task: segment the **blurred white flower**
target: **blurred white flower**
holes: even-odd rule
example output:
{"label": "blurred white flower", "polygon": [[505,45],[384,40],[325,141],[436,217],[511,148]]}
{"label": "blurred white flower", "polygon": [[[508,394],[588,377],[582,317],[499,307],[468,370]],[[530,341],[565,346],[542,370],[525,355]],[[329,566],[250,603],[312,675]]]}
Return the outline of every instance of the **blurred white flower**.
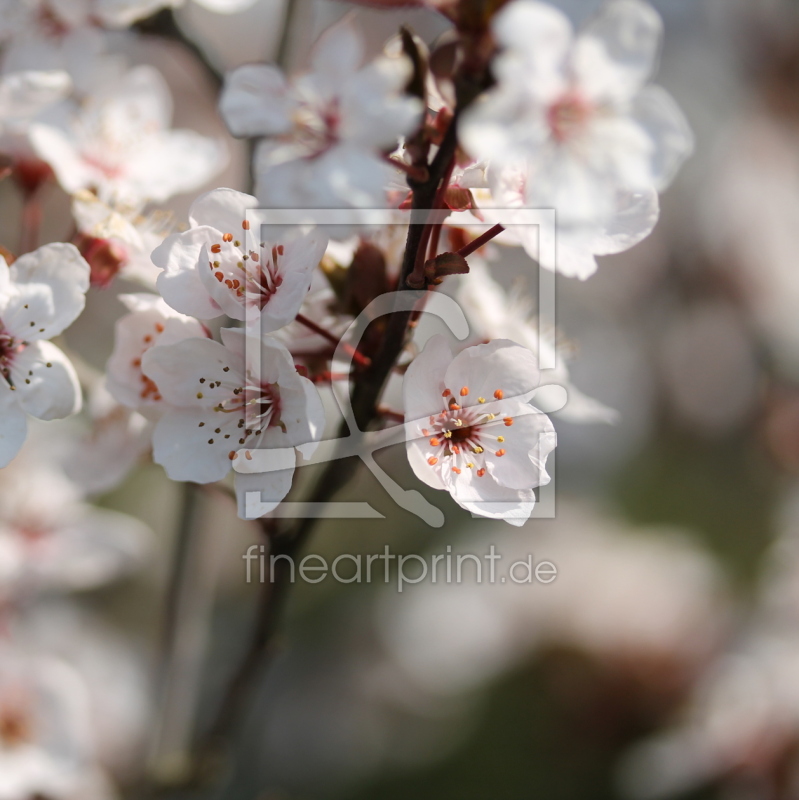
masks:
{"label": "blurred white flower", "polygon": [[[487,265],[478,257],[472,255],[469,260],[470,270],[468,276],[459,280],[457,299],[475,329],[474,334],[482,340],[509,339],[536,354],[543,352],[555,355],[556,343],[548,338],[541,338],[538,325],[532,314],[533,303],[530,298],[519,292],[507,293],[491,276]],[[568,391],[568,401],[565,407],[553,414],[571,422],[599,422],[612,423],[618,420],[617,412],[596,400],[585,395],[570,382],[569,373],[563,356],[558,353],[556,369],[541,371],[544,384],[562,386]],[[546,393],[546,385],[536,394],[539,399]]]}
{"label": "blurred white flower", "polygon": [[148,66],[139,66],[128,71],[118,82],[102,87],[79,107],[65,107],[51,113],[47,120],[32,125],[29,134],[32,145],[39,157],[50,164],[63,188],[72,195],[82,189],[94,189],[103,201],[135,206],[149,201],[162,202],[175,194],[197,189],[226,165],[227,153],[222,143],[189,130],[171,130],[172,102],[168,87],[158,71]]}
{"label": "blurred white flower", "polygon": [[245,238],[250,224],[244,219],[246,210],[257,206],[256,198],[230,189],[216,189],[196,199],[189,213],[190,227],[187,232],[170,235],[152,254],[153,263],[164,270],[157,279],[157,287],[168,304],[180,312],[204,319],[225,315],[238,320],[259,321],[261,331],[269,334],[294,320],[310,287],[313,273],[325,253],[327,238],[316,230],[272,243],[260,241],[260,231],[255,239],[257,250],[247,250]]}
{"label": "blurred white flower", "polygon": [[80,388],[76,374],[67,356],[48,340],[62,333],[82,313],[89,284],[89,267],[73,245],[57,243],[47,245],[20,257],[9,267],[0,255],[0,410],[0,466],[5,466],[12,460],[25,440],[27,429],[26,414],[46,420],[61,419],[77,412],[81,406]]}
{"label": "blurred white flower", "polygon": [[173,480],[208,483],[224,479],[242,448],[271,451],[275,459],[282,459],[283,468],[269,473],[236,476],[240,515],[245,518],[245,492],[261,490],[265,513],[278,505],[290,488],[295,464],[294,448],[319,441],[324,425],[324,412],[319,394],[311,382],[298,374],[291,355],[281,343],[268,337],[250,337],[249,346],[245,346],[246,333],[240,329],[222,329],[222,344],[208,339],[194,338],[150,349],[141,360],[144,374],[155,383],[166,404],[166,410],[156,425],[153,437],[153,457]]}
{"label": "blurred white flower", "polygon": [[396,149],[398,138],[412,132],[419,122],[422,109],[420,101],[401,93],[411,71],[407,58],[382,56],[365,64],[364,41],[349,16],[327,30],[312,49],[311,60],[312,71],[288,80],[276,66],[256,65],[240,67],[227,76],[220,103],[222,114],[234,136],[264,136],[255,155],[256,193],[260,202],[270,207],[311,208],[384,207],[385,191],[394,173],[381,154]]}
{"label": "blurred white flower", "polygon": [[58,462],[68,466],[69,476],[87,496],[102,494],[116,488],[151,449],[151,422],[138,412],[118,403],[109,392],[103,380],[91,387],[88,394],[88,427],[81,433],[70,437],[65,456]]}
{"label": "blurred white flower", "polygon": [[10,131],[16,133],[25,128],[30,119],[54,103],[66,97],[71,87],[71,81],[68,74],[62,71],[24,71],[0,75],[0,132]]}
{"label": "blurred white flower", "polygon": [[81,489],[56,468],[42,462],[42,451],[37,449],[38,458],[24,456],[0,474],[0,590],[5,601],[25,599],[42,591],[84,590],[97,587],[119,578],[141,564],[150,533],[141,522],[124,514],[94,507],[83,502]]}
{"label": "blurred white flower", "polygon": [[514,525],[524,525],[532,512],[535,501],[534,488],[550,482],[545,467],[546,458],[556,445],[556,436],[549,418],[527,402],[538,386],[540,377],[536,359],[530,351],[508,340],[500,340],[468,348],[455,357],[443,336],[436,336],[429,341],[407,370],[403,387],[406,422],[408,429],[407,453],[411,465],[418,478],[434,488],[447,490],[462,507],[479,515],[504,520]]}
{"label": "blurred white flower", "polygon": [[151,415],[163,408],[162,397],[158,386],[143,372],[142,361],[144,354],[154,347],[173,344],[184,339],[197,337],[204,338],[208,335],[202,324],[195,319],[176,312],[156,295],[142,293],[118,296],[130,311],[116,322],[114,348],[107,364],[106,383],[109,393],[123,405]]}
{"label": "blurred white flower", "polygon": [[[582,240],[579,247],[589,255],[613,225],[619,213],[619,192],[644,193],[665,188],[693,147],[689,127],[673,100],[661,88],[645,85],[655,67],[663,26],[656,12],[642,0],[611,0],[576,39],[567,16],[553,7],[533,0],[515,0],[497,14],[492,28],[502,50],[493,65],[498,84],[465,112],[459,130],[463,144],[475,157],[489,160],[495,169],[525,162],[523,187],[526,206],[557,209],[559,228]],[[641,237],[650,221],[649,213],[637,214],[633,238]],[[574,264],[563,268],[575,272]],[[584,264],[577,274],[587,271]]]}
{"label": "blurred white flower", "polygon": [[91,282],[93,286],[106,287],[118,273],[122,278],[139,283],[153,291],[160,271],[151,261],[151,253],[175,227],[169,213],[154,211],[144,215],[139,208],[117,204],[107,205],[89,190],[81,190],[72,197],[72,212],[80,234],[79,243],[81,251],[91,267]]}

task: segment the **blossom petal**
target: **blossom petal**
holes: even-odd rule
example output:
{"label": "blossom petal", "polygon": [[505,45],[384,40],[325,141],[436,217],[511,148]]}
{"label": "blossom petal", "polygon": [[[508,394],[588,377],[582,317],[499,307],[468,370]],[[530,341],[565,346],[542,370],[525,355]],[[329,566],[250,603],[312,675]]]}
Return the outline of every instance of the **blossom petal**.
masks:
{"label": "blossom petal", "polygon": [[533,490],[516,490],[501,486],[487,476],[480,477],[471,469],[447,479],[448,488],[454,500],[464,509],[476,515],[493,519],[503,520],[515,526],[521,526],[528,520],[534,509],[535,497]]}
{"label": "blossom petal", "polygon": [[[235,420],[225,420],[225,415],[215,414],[211,408],[184,408],[169,408],[157,423],[153,432],[153,460],[164,468],[170,479],[178,481],[189,481],[202,484],[218,481],[225,477],[231,469],[231,453],[239,450]],[[222,430],[223,426],[231,428],[223,433],[215,434],[216,428]],[[152,353],[167,348],[153,348]]]}
{"label": "blossom petal", "polygon": [[60,349],[50,342],[42,341],[32,343],[15,355],[10,368],[10,375],[14,385],[18,404],[29,414],[43,420],[61,419],[80,411],[82,400],[78,378],[70,361]]}
{"label": "blossom petal", "polygon": [[592,249],[595,255],[609,255],[624,252],[639,243],[651,233],[658,221],[660,208],[657,191],[653,188],[639,192],[617,191],[616,212],[602,232],[593,243]]}
{"label": "blossom petal", "polygon": [[505,435],[506,441],[501,444],[506,453],[501,457],[496,457],[486,460],[488,472],[495,481],[505,487],[518,490],[531,489],[550,482],[545,467],[546,458],[556,445],[557,441],[553,425],[547,416],[531,407],[517,408],[523,404],[508,404],[507,418],[514,420],[510,427],[502,423],[496,426],[487,426],[487,430],[494,434],[498,430]]}
{"label": "blossom petal", "polygon": [[481,397],[490,402],[494,400],[521,398],[528,395],[539,385],[540,375],[537,359],[530,351],[507,339],[496,339],[487,344],[470,347],[458,354],[446,370],[445,386],[456,395],[464,388],[469,391],[461,405],[475,406]]}
{"label": "blossom petal", "polygon": [[206,338],[188,338],[173,344],[153,347],[142,356],[142,372],[158,386],[160,394],[168,404],[181,407],[212,407],[230,398],[234,390],[243,387],[242,364],[225,346]]}
{"label": "blossom petal", "polygon": [[[288,468],[262,473],[246,474],[237,472],[235,476],[235,487],[238,509],[238,516],[242,519],[252,519],[260,517],[274,510],[285,497],[291,488],[294,471],[294,463]],[[247,501],[247,493],[258,493],[257,502]],[[288,450],[282,452],[294,456],[294,451]]]}
{"label": "blossom petal", "polygon": [[662,88],[655,86],[649,86],[637,95],[634,101],[633,116],[651,138],[654,143],[650,168],[655,188],[662,191],[671,183],[683,162],[691,155],[694,149],[694,137],[687,120],[672,97]]}
{"label": "blossom petal", "polygon": [[403,394],[406,420],[423,425],[428,416],[441,412],[446,406],[441,394],[446,387],[444,378],[447,370],[453,359],[453,353],[445,337],[437,334],[427,342],[422,352],[415,358],[406,371],[403,384]]}
{"label": "blossom petal", "polygon": [[[11,292],[0,301],[0,317],[6,330],[23,341],[48,339],[60,334],[80,315],[85,305],[85,294],[89,287],[90,267],[73,245],[64,243],[55,243],[43,246],[32,252],[20,256],[8,270],[1,282],[11,281]],[[0,271],[6,272],[0,264]]]}
{"label": "blossom petal", "polygon": [[24,412],[17,405],[14,397],[15,393],[11,391],[5,380],[0,377],[0,468],[7,466],[15,457],[24,443],[27,435],[27,418]]}
{"label": "blossom petal", "polygon": [[293,125],[291,115],[295,102],[289,91],[289,87],[281,70],[272,65],[245,65],[233,71],[226,76],[220,100],[220,112],[233,136],[244,137],[281,134],[290,131]]}
{"label": "blossom petal", "polygon": [[349,14],[325,31],[314,44],[311,55],[311,60],[315,88],[325,94],[337,93],[352,77],[364,60],[364,40],[354,22],[353,15]]}
{"label": "blossom petal", "polygon": [[183,233],[170,235],[153,252],[151,257],[154,264],[164,270],[158,277],[156,285],[164,300],[176,311],[202,319],[211,319],[221,315],[222,310],[209,294],[202,282],[198,269],[203,249],[206,245],[220,237],[217,230],[205,226],[190,229]]}
{"label": "blossom petal", "polygon": [[237,238],[241,235],[246,210],[258,207],[258,200],[253,196],[228,188],[217,188],[200,196],[192,203],[189,213],[189,220],[192,227],[206,226],[222,233],[229,232]]}
{"label": "blossom petal", "polygon": [[663,34],[663,25],[659,15],[649,4],[640,0],[612,0],[582,32],[575,46],[573,65],[582,89],[594,99],[628,99],[643,87],[655,70]]}

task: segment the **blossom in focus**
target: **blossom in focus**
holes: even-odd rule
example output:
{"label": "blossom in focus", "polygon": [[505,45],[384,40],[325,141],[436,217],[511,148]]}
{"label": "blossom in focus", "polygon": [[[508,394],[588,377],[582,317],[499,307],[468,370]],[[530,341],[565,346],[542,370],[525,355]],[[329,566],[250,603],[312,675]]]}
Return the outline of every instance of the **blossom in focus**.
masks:
{"label": "blossom in focus", "polygon": [[107,363],[106,385],[111,395],[124,406],[151,414],[162,408],[162,397],[158,386],[143,372],[142,365],[144,354],[154,347],[168,345],[188,338],[208,336],[205,330],[197,320],[174,311],[157,295],[142,293],[118,296],[130,311],[116,322],[114,349]]}
{"label": "blossom in focus", "polygon": [[536,0],[514,0],[495,17],[493,30],[501,51],[493,66],[498,84],[466,111],[459,131],[463,145],[476,158],[489,159],[495,168],[526,162],[524,185],[525,206],[556,209],[560,227],[583,237],[590,244],[618,215],[618,192],[639,193],[665,189],[692,148],[692,134],[679,108],[663,89],[647,84],[656,64],[663,26],[656,12],[642,0],[612,0],[576,38],[566,15]]}
{"label": "blossom in focus", "polygon": [[72,244],[54,243],[19,257],[10,267],[0,256],[0,466],[5,466],[13,459],[27,437],[27,414],[45,420],[61,419],[77,412],[81,406],[80,388],[76,374],[67,356],[48,340],[64,331],[82,313],[89,284],[89,266]]}
{"label": "blossom in focus", "polygon": [[556,445],[556,435],[549,418],[527,402],[539,385],[540,375],[536,359],[530,351],[508,340],[498,340],[468,348],[455,357],[444,338],[436,335],[408,368],[403,385],[409,461],[418,478],[435,489],[447,489],[460,506],[481,516],[504,520],[514,525],[522,525],[530,517],[535,503],[534,488],[550,482],[545,467],[546,458]]}
{"label": "blossom in focus", "polygon": [[158,71],[148,66],[139,66],[130,70],[115,83],[103,86],[79,107],[64,106],[50,113],[47,119],[32,125],[29,134],[32,145],[38,156],[52,167],[61,186],[70,194],[93,188],[102,200],[119,202],[133,206],[147,202],[163,202],[173,195],[199,188],[225,165],[228,156],[222,143],[189,130],[171,130],[172,101],[168,87]]}
{"label": "blossom in focus", "polygon": [[324,423],[324,413],[320,397],[312,382],[299,375],[289,351],[280,343],[269,337],[250,337],[246,346],[247,335],[240,329],[221,329],[222,344],[208,339],[193,338],[150,349],[141,360],[144,374],[157,385],[167,407],[156,426],[153,436],[153,457],[173,480],[208,483],[224,479],[242,449],[269,450],[284,463],[283,469],[268,473],[236,476],[240,516],[245,517],[245,495],[247,491],[261,491],[264,503],[264,513],[278,505],[290,488],[295,464],[294,448],[312,445],[320,439]]}
{"label": "blossom in focus", "polygon": [[[246,210],[257,206],[255,197],[229,189],[217,189],[198,198],[190,209],[190,229],[170,236],[152,254],[153,263],[164,270],[157,279],[157,287],[166,301],[176,310],[203,319],[211,319],[224,314],[234,319],[251,321],[260,320],[261,331],[268,333],[285,326],[295,318],[310,287],[313,273],[325,253],[327,238],[315,230],[274,243],[265,242],[248,234],[249,224],[245,219]],[[257,249],[247,249],[247,236]]]}
{"label": "blossom in focus", "polygon": [[[541,338],[538,324],[532,317],[530,300],[519,293],[507,294],[491,276],[487,265],[474,255],[469,258],[470,269],[468,277],[459,282],[457,298],[480,339],[511,339],[534,353],[539,353],[543,350],[554,356],[556,349],[555,341],[547,338]],[[562,410],[554,413],[567,421],[585,423],[598,422],[611,423],[616,421],[618,413],[600,402],[584,394],[571,383],[567,367],[562,356],[558,356],[555,369],[548,371],[547,385],[555,385],[567,388],[568,402]],[[546,391],[546,387],[542,387],[537,395],[539,399]]]}
{"label": "blossom in focus", "polygon": [[381,154],[395,150],[399,138],[412,132],[419,123],[422,110],[420,100],[402,94],[412,68],[406,58],[381,56],[365,64],[365,42],[349,17],[327,30],[315,45],[311,55],[311,71],[288,80],[277,67],[269,65],[247,65],[228,74],[219,107],[233,135],[266,137],[255,154],[256,194],[260,202],[268,207],[319,208],[379,207],[385,205],[385,188],[394,173]]}

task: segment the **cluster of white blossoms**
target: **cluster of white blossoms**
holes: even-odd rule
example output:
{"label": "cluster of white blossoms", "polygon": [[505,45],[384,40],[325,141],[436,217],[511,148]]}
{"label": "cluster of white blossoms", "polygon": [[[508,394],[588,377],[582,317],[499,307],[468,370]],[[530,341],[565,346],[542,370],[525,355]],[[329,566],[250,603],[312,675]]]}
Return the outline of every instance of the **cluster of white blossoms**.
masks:
{"label": "cluster of white blossoms", "polygon": [[[644,0],[610,0],[578,35],[560,10],[536,0],[514,0],[483,19],[483,29],[444,58],[408,34],[372,56],[352,14],[330,27],[313,46],[307,70],[291,75],[274,65],[245,65],[226,75],[219,100],[220,113],[234,137],[258,139],[253,158],[255,196],[220,187],[194,199],[185,225],[174,220],[164,202],[206,185],[224,165],[231,144],[171,126],[172,104],[168,85],[156,68],[110,55],[109,33],[174,2],[100,0],[51,3],[33,0],[9,6],[2,33],[10,40],[0,71],[0,139],[27,206],[19,255],[1,264],[0,291],[0,459],[7,464],[23,444],[27,415],[49,420],[77,413],[84,390],[107,392],[103,413],[93,415],[95,451],[121,448],[117,480],[147,450],[173,480],[212,483],[225,480],[239,458],[249,460],[254,449],[273,453],[270,473],[235,470],[240,515],[246,515],[245,494],[261,492],[260,514],[273,509],[290,490],[298,452],[308,458],[333,420],[325,415],[323,397],[340,380],[385,382],[395,364],[380,364],[388,350],[405,363],[403,409],[374,404],[368,424],[405,417],[410,463],[421,482],[449,492],[460,506],[477,514],[522,525],[534,510],[536,488],[548,482],[546,459],[557,443],[553,423],[531,403],[540,383],[564,385],[572,397],[561,415],[573,421],[613,421],[615,412],[576,390],[558,357],[559,343],[543,338],[524,300],[511,299],[492,276],[497,251],[487,241],[522,246],[541,266],[584,279],[596,270],[596,257],[628,249],[650,233],[658,218],[658,192],[664,189],[692,148],[691,130],[666,92],[648,83],[657,60],[663,25]],[[381,294],[410,287],[431,291],[451,281],[479,343],[457,352],[446,340],[385,342],[376,328],[345,348],[353,356],[353,375],[335,374],[333,357],[343,330]],[[49,342],[80,315],[89,285],[108,288],[118,277],[136,281],[145,291],[119,296],[128,311],[117,319],[113,348],[100,389],[81,384],[65,353]],[[250,227],[254,208],[421,208],[421,197],[445,214],[416,239],[391,229],[294,227],[270,235]],[[30,229],[41,187],[54,179],[71,196],[76,232],[71,243],[53,243],[29,252],[38,232]],[[540,251],[536,228],[514,224],[519,210],[556,209],[557,256]],[[42,71],[16,46],[22,40],[52,51]],[[537,360],[544,351],[557,363],[541,380]],[[210,8],[233,13],[247,2],[212,2]],[[473,246],[469,243],[494,222],[493,230]],[[443,11],[460,31],[458,13]]]}

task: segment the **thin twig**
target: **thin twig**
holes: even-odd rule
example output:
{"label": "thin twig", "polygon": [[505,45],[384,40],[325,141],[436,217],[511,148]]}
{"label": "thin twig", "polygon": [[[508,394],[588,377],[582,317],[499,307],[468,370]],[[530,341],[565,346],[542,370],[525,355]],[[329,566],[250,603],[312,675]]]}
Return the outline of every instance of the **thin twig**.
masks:
{"label": "thin twig", "polygon": [[505,230],[502,225],[497,224],[475,239],[457,251],[457,254],[465,258],[472,254],[486,244]]}

